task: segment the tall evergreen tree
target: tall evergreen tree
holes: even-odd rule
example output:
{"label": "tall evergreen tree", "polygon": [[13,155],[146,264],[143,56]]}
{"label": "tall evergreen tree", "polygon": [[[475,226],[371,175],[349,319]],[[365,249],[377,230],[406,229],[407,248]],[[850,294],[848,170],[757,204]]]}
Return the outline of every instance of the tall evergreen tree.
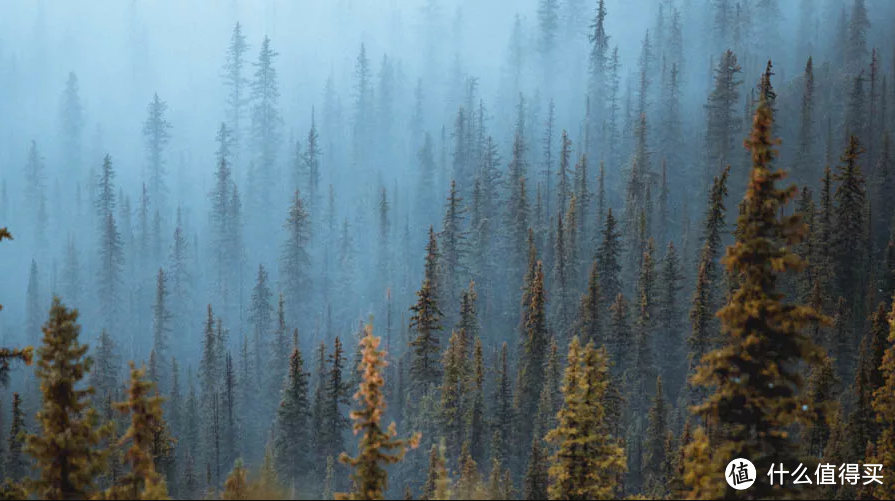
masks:
{"label": "tall evergreen tree", "polygon": [[308,455],[311,439],[310,420],[310,405],[308,391],[308,374],[304,372],[304,363],[300,350],[295,346],[290,356],[288,374],[284,383],[281,400],[277,412],[274,439],[275,456],[279,478],[293,485],[304,476],[311,466],[311,459]]}
{"label": "tall evergreen tree", "polygon": [[49,318],[43,329],[43,344],[37,351],[37,377],[42,382],[43,406],[36,416],[42,433],[27,435],[25,452],[34,458],[39,476],[29,483],[29,490],[42,499],[83,499],[95,494],[95,477],[103,468],[106,456],[98,447],[105,434],[98,426],[96,412],[89,406],[88,398],[93,392],[92,387],[82,388],[79,384],[91,369],[92,359],[86,356],[88,346],[79,343],[80,328],[77,311],[67,309],[58,298],[54,298]]}
{"label": "tall evergreen tree", "polygon": [[[774,116],[772,107],[771,66],[769,62],[761,83],[760,101],[754,118],[752,134],[746,142],[752,156],[751,176],[738,224],[740,238],[728,250],[726,261],[728,268],[738,274],[740,287],[719,314],[726,338],[722,347],[704,357],[694,379],[694,383],[714,387],[714,393],[694,410],[715,430],[711,439],[712,461],[717,471],[722,471],[730,457],[749,457],[760,471],[794,456],[794,447],[785,429],[793,424],[799,411],[809,405],[798,394],[802,381],[796,368],[801,361],[818,362],[820,351],[809,340],[803,328],[820,317],[811,307],[782,303],[783,295],[776,290],[777,276],[788,270],[799,271],[804,264],[789,248],[802,238],[804,230],[798,215],[781,217],[782,208],[794,196],[795,188],[781,189],[775,185],[786,175],[772,166],[778,141],[772,138]],[[724,489],[723,484],[690,471],[690,485],[694,487],[693,496],[732,494],[732,488]],[[769,484],[758,482],[750,494],[761,497],[777,497],[783,493]],[[690,450],[694,454],[705,445],[706,437],[696,439]],[[742,358],[742,353],[750,353],[748,359]]]}
{"label": "tall evergreen tree", "polygon": [[[875,463],[886,464],[895,458],[895,310],[889,315],[889,332],[888,343],[880,370],[884,382],[882,386],[877,389],[873,396],[873,406],[881,431],[876,440],[874,457],[867,460]],[[892,497],[895,493],[891,484],[883,483],[883,485],[875,486],[874,495],[878,500]]]}
{"label": "tall evergreen tree", "polygon": [[167,195],[166,176],[164,150],[170,140],[171,123],[167,119],[168,104],[155,93],[147,108],[147,117],[143,124],[143,135],[146,142],[149,189],[149,196],[159,210],[165,207],[165,199]]}
{"label": "tall evergreen tree", "polygon": [[254,209],[260,213],[254,212],[253,217],[269,214],[272,202],[270,189],[274,186],[277,172],[277,153],[280,145],[282,118],[277,104],[280,96],[277,73],[273,60],[279,55],[271,46],[270,38],[265,36],[259,52],[258,61],[252,64],[255,68],[254,80],[251,84],[251,97],[253,102],[251,113],[251,136],[253,147],[255,174],[252,187],[253,191],[251,195]]}
{"label": "tall evergreen tree", "polygon": [[24,449],[27,433],[24,412],[22,408],[22,401],[18,393],[14,393],[11,414],[11,422],[10,429],[7,441],[7,449],[4,459],[3,469],[5,477],[17,483],[26,475],[30,468],[30,464],[24,453]]}
{"label": "tall evergreen tree", "polygon": [[225,63],[222,69],[222,75],[224,83],[228,90],[226,99],[228,128],[232,132],[235,157],[239,158],[244,138],[243,134],[245,126],[243,122],[247,106],[249,102],[248,90],[249,82],[245,74],[246,61],[245,56],[249,48],[241,24],[237,23],[233,29],[225,55]]}
{"label": "tall evergreen tree", "polygon": [[582,351],[576,336],[569,345],[568,362],[562,387],[564,402],[558,416],[559,425],[547,435],[547,440],[557,445],[558,449],[553,458],[549,473],[551,481],[549,488],[550,499],[613,499],[618,475],[625,471],[625,458],[623,450],[607,432],[605,424],[605,411],[602,404],[609,376],[605,349],[596,350],[591,343]]}
{"label": "tall evergreen tree", "polygon": [[[161,374],[168,374],[168,337],[171,331],[170,323],[173,318],[168,308],[168,299],[167,276],[162,268],[160,268],[157,276],[155,297],[153,305],[153,351],[158,358],[158,369]],[[159,386],[159,381],[155,379],[154,383]]]}
{"label": "tall evergreen tree", "polygon": [[408,327],[418,333],[410,344],[413,355],[410,369],[410,373],[417,392],[426,393],[431,385],[436,385],[440,378],[440,369],[438,365],[441,324],[443,316],[439,303],[440,284],[436,282],[437,272],[440,255],[433,231],[430,226],[425,269],[425,277],[422,285],[417,294],[417,302],[409,309],[412,313]]}
{"label": "tall evergreen tree", "polygon": [[853,299],[853,310],[856,319],[862,317],[862,298],[866,290],[864,277],[866,270],[866,257],[864,253],[856,250],[865,248],[866,241],[866,196],[864,179],[858,159],[864,151],[858,138],[852,134],[847,148],[841,159],[842,163],[838,168],[833,180],[840,182],[834,196],[836,204],[833,231],[834,238],[832,242],[835,265],[836,287],[842,297]]}
{"label": "tall evergreen tree", "polygon": [[602,239],[595,256],[595,260],[597,264],[597,270],[600,280],[600,287],[605,303],[608,304],[615,299],[622,289],[619,275],[621,270],[620,258],[621,254],[621,237],[611,207],[607,213],[602,235]]}
{"label": "tall evergreen tree", "polygon": [[261,380],[264,364],[269,358],[270,337],[274,311],[271,302],[273,296],[268,283],[268,274],[263,265],[259,264],[257,279],[252,292],[249,314],[249,320],[252,330],[253,341],[254,365],[259,380]]}
{"label": "tall evergreen tree", "polygon": [[733,106],[737,104],[740,98],[738,88],[742,83],[738,75],[743,70],[738,62],[737,57],[731,50],[727,50],[722,56],[717,66],[714,70],[714,87],[708,98],[706,108],[708,115],[708,122],[705,141],[707,154],[705,168],[705,179],[707,183],[713,173],[732,163],[734,156],[734,136],[739,130],[739,125],[734,115]]}
{"label": "tall evergreen tree", "polygon": [[309,271],[311,264],[308,247],[311,236],[311,226],[310,217],[305,208],[305,203],[296,190],[284,228],[288,234],[282,248],[281,261],[281,283],[288,302],[288,310],[294,319],[294,323],[298,323],[300,319],[304,318],[304,313],[307,309],[307,298],[309,294]]}
{"label": "tall evergreen tree", "polygon": [[[539,397],[544,382],[544,366],[548,356],[549,345],[551,337],[548,331],[546,311],[547,301],[542,265],[539,260],[536,265],[531,288],[529,314],[526,322],[518,375],[517,411],[523,416],[536,416]],[[522,444],[530,444],[534,430],[532,420],[527,419],[520,422],[518,432]]]}
{"label": "tall evergreen tree", "polygon": [[363,378],[355,398],[361,406],[360,410],[352,412],[351,416],[354,421],[354,433],[361,436],[358,455],[353,458],[344,453],[340,459],[344,464],[354,468],[352,493],[348,495],[339,495],[337,499],[359,499],[368,500],[383,499],[388,488],[388,474],[383,466],[400,462],[408,449],[416,448],[420,438],[419,433],[405,440],[396,439],[396,432],[394,423],[384,430],[381,426],[381,420],[386,408],[385,398],[383,394],[384,381],[383,372],[387,365],[383,352],[379,350],[380,339],[373,336],[372,325],[368,324],[365,328],[365,335],[361,342],[363,350],[363,359],[362,366]]}
{"label": "tall evergreen tree", "polygon": [[154,429],[163,421],[162,410],[162,397],[149,395],[153,390],[154,384],[146,379],[146,369],[138,369],[132,362],[130,369],[131,374],[127,400],[114,405],[117,411],[130,416],[131,425],[120,441],[120,445],[129,444],[123,458],[126,465],[130,466],[130,471],[124,474],[103,496],[107,499],[168,499],[167,485],[161,473],[157,471],[153,456]]}

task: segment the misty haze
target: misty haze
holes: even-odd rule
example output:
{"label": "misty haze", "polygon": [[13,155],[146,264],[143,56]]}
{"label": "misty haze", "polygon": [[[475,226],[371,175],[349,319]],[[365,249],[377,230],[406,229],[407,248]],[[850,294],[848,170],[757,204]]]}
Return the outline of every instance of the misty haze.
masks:
{"label": "misty haze", "polygon": [[[0,0],[0,419],[0,499],[675,499],[758,498],[891,499],[895,492],[895,185],[895,1],[871,0]],[[775,481],[773,466],[807,467],[812,486]],[[837,466],[834,484],[818,485],[824,464]],[[743,488],[746,471],[739,458],[754,463],[755,483]],[[837,467],[861,465],[853,484]],[[871,465],[881,465],[881,482],[867,481]]]}

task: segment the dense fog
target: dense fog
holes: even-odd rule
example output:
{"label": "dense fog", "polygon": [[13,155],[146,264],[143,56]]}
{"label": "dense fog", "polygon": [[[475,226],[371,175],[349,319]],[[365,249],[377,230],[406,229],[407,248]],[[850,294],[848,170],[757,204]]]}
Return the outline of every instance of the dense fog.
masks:
{"label": "dense fog", "polygon": [[[572,337],[607,347],[618,418],[607,433],[623,442],[628,474],[616,494],[668,495],[648,469],[653,397],[667,401],[668,456],[678,456],[690,406],[705,398],[687,383],[701,354],[724,344],[715,312],[731,298],[738,284],[719,262],[732,242],[753,159],[744,147],[762,92],[758,80],[773,60],[774,135],[783,139],[775,165],[801,188],[782,214],[805,213],[812,247],[793,247],[809,264],[811,280],[782,274],[779,287],[789,300],[809,302],[811,288],[824,289],[825,299],[812,304],[840,325],[815,339],[835,359],[840,391],[854,382],[878,301],[890,305],[895,265],[891,243],[895,171],[887,139],[895,124],[895,2],[878,0],[4,0],[0,2],[0,222],[14,237],[0,244],[0,347],[39,346],[53,296],[80,312],[81,342],[91,345],[93,404],[105,419],[126,388],[128,360],[145,364],[162,397],[174,447],[162,469],[172,496],[185,497],[220,488],[238,457],[257,472],[270,446],[281,484],[291,498],[317,496],[352,488],[337,453],[358,450],[347,423],[360,376],[358,344],[368,321],[386,352],[387,422],[397,421],[400,435],[422,431],[422,446],[390,471],[389,497],[429,495],[430,448],[445,439],[447,471],[459,477],[467,455],[478,463],[483,487],[505,467],[516,496],[531,496],[532,451],[554,423],[534,423],[535,412],[554,417],[562,406],[561,378]],[[826,246],[813,222],[847,206],[847,194],[823,202],[825,166],[834,171],[832,191],[848,176],[836,169],[853,135],[862,143],[861,224],[835,217],[827,235],[852,251],[829,255],[835,275],[819,286],[817,248]],[[285,457],[277,445],[293,347],[302,355],[308,401],[302,451]],[[6,437],[13,392],[21,395],[26,431],[37,434],[41,394],[32,368],[13,363],[9,385],[0,391],[0,434]],[[438,313],[431,334],[419,319],[427,282]],[[331,382],[334,360],[343,365],[345,389]],[[485,397],[479,405],[466,395],[452,408],[448,390]],[[451,332],[463,332],[462,355],[452,354]],[[334,416],[313,406],[332,394]],[[480,340],[482,378],[476,378],[475,340]],[[534,282],[546,291],[537,317]],[[839,242],[851,227],[863,240]],[[218,395],[230,413],[218,423]],[[552,398],[540,396],[545,380],[554,385]],[[451,381],[456,356],[466,371]],[[846,397],[843,417],[861,404]],[[438,367],[422,371],[420,356]]]}

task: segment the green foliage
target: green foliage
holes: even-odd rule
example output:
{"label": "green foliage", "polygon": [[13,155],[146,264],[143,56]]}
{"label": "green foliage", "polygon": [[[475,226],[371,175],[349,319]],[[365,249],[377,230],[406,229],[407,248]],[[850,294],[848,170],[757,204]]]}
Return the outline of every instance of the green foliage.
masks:
{"label": "green foliage", "polygon": [[281,401],[277,410],[274,438],[274,452],[278,477],[289,483],[294,484],[304,476],[311,466],[307,456],[311,442],[311,431],[309,427],[310,407],[308,392],[308,374],[304,372],[304,364],[301,351],[295,346],[290,357],[288,373],[282,391]]}

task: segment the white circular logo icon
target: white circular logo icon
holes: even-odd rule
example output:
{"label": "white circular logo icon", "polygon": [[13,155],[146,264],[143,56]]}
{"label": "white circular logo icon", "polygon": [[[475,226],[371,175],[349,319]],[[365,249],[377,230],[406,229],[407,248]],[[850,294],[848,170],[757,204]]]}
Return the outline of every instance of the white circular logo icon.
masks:
{"label": "white circular logo icon", "polygon": [[754,466],[748,459],[738,458],[731,461],[727,466],[725,472],[725,478],[728,484],[733,488],[737,490],[743,490],[751,487],[756,480],[756,470]]}

